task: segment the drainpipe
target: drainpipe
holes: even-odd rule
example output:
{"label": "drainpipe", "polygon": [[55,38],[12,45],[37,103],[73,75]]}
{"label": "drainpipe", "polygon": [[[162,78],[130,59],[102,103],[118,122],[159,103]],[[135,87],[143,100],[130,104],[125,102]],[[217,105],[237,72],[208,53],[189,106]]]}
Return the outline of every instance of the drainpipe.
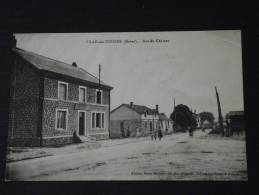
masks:
{"label": "drainpipe", "polygon": [[109,138],[110,140],[110,101],[111,103],[110,96],[110,89],[109,91],[109,108],[108,121],[108,126]]}

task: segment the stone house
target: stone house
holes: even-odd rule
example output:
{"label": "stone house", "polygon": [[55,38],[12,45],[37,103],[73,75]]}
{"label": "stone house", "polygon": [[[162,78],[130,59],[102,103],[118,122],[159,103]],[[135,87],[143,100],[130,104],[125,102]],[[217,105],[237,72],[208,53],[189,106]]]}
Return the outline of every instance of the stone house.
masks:
{"label": "stone house", "polygon": [[167,133],[168,131],[168,133],[173,131],[173,125],[172,120],[171,120],[167,117],[165,113],[159,113],[159,122],[161,130],[165,133]]}
{"label": "stone house", "polygon": [[101,81],[99,86],[99,79],[76,65],[77,63],[69,64],[17,48],[14,45],[10,62],[11,70],[11,88],[9,113],[8,146],[42,146],[56,144],[64,144],[73,142],[73,133],[75,132],[80,136],[91,136],[97,139],[109,139],[110,97],[110,92],[113,88]]}
{"label": "stone house", "polygon": [[158,129],[159,125],[159,110],[158,105],[156,105],[156,109],[152,109],[147,107],[143,105],[136,105],[132,103],[134,102],[130,102],[130,104],[122,104],[116,108],[111,111],[111,116],[110,137],[113,138],[118,138],[127,137],[144,136],[148,135],[153,131]]}

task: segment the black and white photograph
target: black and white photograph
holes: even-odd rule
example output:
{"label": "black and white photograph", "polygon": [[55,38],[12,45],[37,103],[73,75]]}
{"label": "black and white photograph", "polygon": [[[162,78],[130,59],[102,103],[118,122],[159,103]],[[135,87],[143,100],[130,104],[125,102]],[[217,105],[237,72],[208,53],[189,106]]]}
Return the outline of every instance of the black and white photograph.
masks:
{"label": "black and white photograph", "polygon": [[203,31],[179,31],[68,33],[14,33],[6,44],[6,50],[10,53],[8,61],[11,68],[11,80],[5,181],[113,181],[149,180],[188,181],[247,181],[246,133],[244,104],[241,30],[205,30]]}

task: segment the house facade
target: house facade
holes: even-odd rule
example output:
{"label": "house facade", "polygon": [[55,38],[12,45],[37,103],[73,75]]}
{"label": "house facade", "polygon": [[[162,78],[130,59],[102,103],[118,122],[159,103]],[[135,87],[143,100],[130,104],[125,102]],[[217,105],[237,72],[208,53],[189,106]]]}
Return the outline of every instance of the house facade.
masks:
{"label": "house facade", "polygon": [[159,114],[158,105],[156,105],[156,109],[152,109],[142,105],[136,105],[132,102],[129,104],[122,104],[113,110],[111,111],[111,115],[110,138],[114,138],[133,137],[149,135],[152,131],[157,130],[158,130],[159,126]]}
{"label": "house facade", "polygon": [[167,133],[172,132],[173,130],[173,124],[172,120],[171,120],[167,117],[165,113],[160,113],[159,116],[159,124],[162,131],[162,132]]}
{"label": "house facade", "polygon": [[75,64],[72,65],[45,57],[31,52],[13,47],[12,51],[11,76],[11,88],[9,113],[8,146],[43,146],[47,145],[73,143],[73,132],[80,136],[90,136],[99,139],[109,139],[110,98],[110,90],[113,88],[101,81],[100,84],[97,78]]}

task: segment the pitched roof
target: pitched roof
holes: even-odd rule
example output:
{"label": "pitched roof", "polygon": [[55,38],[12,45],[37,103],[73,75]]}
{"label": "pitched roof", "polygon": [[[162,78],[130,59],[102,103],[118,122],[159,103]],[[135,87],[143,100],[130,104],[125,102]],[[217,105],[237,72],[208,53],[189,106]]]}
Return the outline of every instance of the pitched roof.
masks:
{"label": "pitched roof", "polygon": [[[79,67],[75,67],[69,64],[59,61],[50,58],[31,52],[18,48],[13,48],[13,51],[25,60],[31,64],[35,67],[40,70],[44,70],[64,75],[76,78],[82,80],[94,83],[99,84],[99,79],[91,74],[89,73],[85,70]],[[109,88],[113,88],[102,81],[101,80],[100,84]]]}
{"label": "pitched roof", "polygon": [[112,112],[119,108],[119,107],[124,106],[128,107],[130,109],[135,111],[139,114],[144,114],[146,112],[148,114],[154,114],[156,113],[156,109],[152,109],[147,107],[148,106],[141,105],[137,105],[133,104],[131,107],[130,104],[121,104],[120,106],[111,111]]}
{"label": "pitched roof", "polygon": [[160,113],[159,115],[159,119],[162,120],[169,120],[169,119],[166,115],[165,113]]}

